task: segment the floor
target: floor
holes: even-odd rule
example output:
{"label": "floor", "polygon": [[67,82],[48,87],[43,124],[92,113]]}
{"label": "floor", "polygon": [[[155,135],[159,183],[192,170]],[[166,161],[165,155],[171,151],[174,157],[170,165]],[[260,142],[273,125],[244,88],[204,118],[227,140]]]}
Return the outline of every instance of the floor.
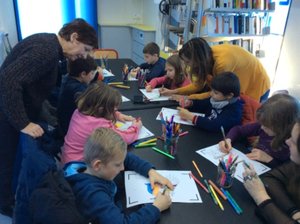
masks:
{"label": "floor", "polygon": [[6,216],[4,216],[0,214],[0,223],[3,224],[11,224],[12,222],[11,218],[10,218]]}

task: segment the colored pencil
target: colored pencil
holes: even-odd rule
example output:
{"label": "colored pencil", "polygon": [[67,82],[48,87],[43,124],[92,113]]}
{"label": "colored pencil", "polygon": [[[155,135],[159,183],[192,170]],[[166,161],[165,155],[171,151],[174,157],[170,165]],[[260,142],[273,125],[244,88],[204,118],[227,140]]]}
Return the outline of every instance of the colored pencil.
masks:
{"label": "colored pencil", "polygon": [[228,196],[224,189],[221,188],[222,192],[227,196],[228,200],[229,203],[237,214],[240,214],[240,212],[238,208],[236,206]]}
{"label": "colored pencil", "polygon": [[121,85],[125,83],[122,82],[112,82],[108,83],[108,85]]}
{"label": "colored pencil", "polygon": [[204,181],[211,196],[215,204],[218,205],[218,203],[211,190],[207,181],[206,180],[205,178]]}
{"label": "colored pencil", "polygon": [[193,164],[200,176],[201,177],[203,178],[203,176],[197,165],[194,160],[192,162]]}
{"label": "colored pencil", "polygon": [[208,180],[208,182],[215,190],[225,201],[227,198],[219,188],[210,180]]}
{"label": "colored pencil", "polygon": [[137,145],[142,145],[155,142],[157,139],[158,138],[152,138],[154,139],[150,139],[146,141],[140,143]]}
{"label": "colored pencil", "polygon": [[190,132],[186,131],[179,134],[180,138],[181,137],[186,135]]}
{"label": "colored pencil", "polygon": [[230,193],[228,191],[221,188],[222,192],[226,195],[229,202],[232,206],[236,212],[236,213],[241,214],[242,212],[242,210],[236,202],[232,197]]}
{"label": "colored pencil", "polygon": [[225,148],[228,149],[228,145],[226,140],[225,133],[223,126],[221,126],[221,130],[222,134],[225,144]]}
{"label": "colored pencil", "polygon": [[150,144],[137,145],[133,147],[138,148],[147,147],[156,146],[156,143],[148,143]]}
{"label": "colored pencil", "polygon": [[210,185],[209,184],[210,189],[218,204],[221,210],[224,211],[224,208],[217,195],[214,190],[214,188]]}
{"label": "colored pencil", "polygon": [[197,184],[204,190],[208,193],[209,193],[208,189],[195,177],[192,173],[190,173],[190,177],[194,179]]}
{"label": "colored pencil", "polygon": [[175,159],[175,157],[159,149],[155,147],[152,147],[153,150],[166,156],[172,159]]}
{"label": "colored pencil", "polygon": [[125,89],[129,89],[131,87],[129,86],[122,85],[118,84],[120,85],[113,85],[113,87],[124,88]]}

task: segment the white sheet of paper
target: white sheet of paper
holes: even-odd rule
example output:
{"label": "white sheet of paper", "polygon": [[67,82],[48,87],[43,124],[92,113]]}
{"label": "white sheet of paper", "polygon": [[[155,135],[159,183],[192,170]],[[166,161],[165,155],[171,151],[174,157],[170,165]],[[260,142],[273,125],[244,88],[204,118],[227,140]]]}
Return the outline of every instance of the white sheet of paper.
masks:
{"label": "white sheet of paper", "polygon": [[[174,114],[174,119],[172,120],[176,123],[184,124],[188,125],[192,125],[193,127],[193,125],[192,121],[182,120],[179,115],[177,109],[172,109],[163,107],[161,110],[162,114],[163,114],[163,118],[166,119],[166,116],[169,120]],[[192,113],[195,115],[204,117],[204,114],[198,113]],[[157,120],[161,120],[160,117],[159,113],[156,119]]]}
{"label": "white sheet of paper", "polygon": [[[226,154],[220,151],[219,148],[218,144],[205,148],[201,149],[197,151],[196,152],[213,163],[214,163],[217,167],[219,163],[219,159],[223,157],[224,160],[228,159],[229,154]],[[263,164],[259,162],[252,160],[249,159],[245,154],[234,148],[232,148],[231,153],[235,156],[239,156],[236,162],[244,160],[247,164],[252,164],[254,167],[257,174],[260,175],[270,170],[270,168]],[[243,163],[238,163],[237,167],[236,168],[235,176],[239,181],[244,182],[242,173],[244,172]],[[217,174],[217,170],[216,168],[216,172]]]}
{"label": "white sheet of paper", "polygon": [[112,77],[115,75],[113,74],[109,71],[105,69],[103,69],[103,75],[104,79],[106,77]]}
{"label": "white sheet of paper", "polygon": [[169,97],[167,96],[160,96],[159,89],[160,88],[156,88],[154,89],[150,92],[147,92],[146,89],[140,89],[140,90],[147,98],[148,99],[151,101],[168,101],[169,99]]}
{"label": "white sheet of paper", "polygon": [[[195,182],[189,175],[190,171],[185,171],[163,170],[157,170],[161,175],[169,179],[175,187],[174,191],[171,191],[170,194],[172,198],[172,202],[193,203],[202,203],[202,200]],[[146,203],[151,203],[155,200],[155,196],[152,194],[151,187],[149,179],[139,174],[134,171],[125,171],[125,187],[126,195],[127,207],[130,207]]]}
{"label": "white sheet of paper", "polygon": [[122,102],[127,102],[131,100],[123,96],[122,97]]}
{"label": "white sheet of paper", "polygon": [[[137,140],[146,138],[154,136],[155,135],[144,126],[141,127],[143,128],[141,128],[139,133],[138,138]],[[116,124],[118,128],[119,129],[121,130],[125,130],[129,128],[132,124],[132,122],[128,121],[124,123],[119,121],[117,121]]]}

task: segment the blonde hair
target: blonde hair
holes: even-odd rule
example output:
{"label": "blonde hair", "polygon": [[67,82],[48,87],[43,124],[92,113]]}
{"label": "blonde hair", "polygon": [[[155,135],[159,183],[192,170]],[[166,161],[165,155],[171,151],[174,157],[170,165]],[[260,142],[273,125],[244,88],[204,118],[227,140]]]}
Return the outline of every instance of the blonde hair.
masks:
{"label": "blonde hair", "polygon": [[90,166],[93,160],[97,159],[101,160],[104,164],[108,163],[116,154],[118,151],[122,152],[126,152],[127,148],[127,144],[124,141],[121,136],[109,128],[99,128],[94,130],[90,137],[88,138],[86,143],[84,147],[84,160],[87,165]]}

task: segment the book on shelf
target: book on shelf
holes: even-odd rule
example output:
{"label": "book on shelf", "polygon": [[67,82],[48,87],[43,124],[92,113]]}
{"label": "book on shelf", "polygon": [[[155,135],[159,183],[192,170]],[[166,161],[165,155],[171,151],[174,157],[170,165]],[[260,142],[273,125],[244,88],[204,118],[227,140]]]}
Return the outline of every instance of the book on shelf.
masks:
{"label": "book on shelf", "polygon": [[269,26],[267,18],[256,15],[230,15],[232,16],[226,15],[217,14],[213,15],[209,14],[202,17],[201,31],[201,35],[221,36],[240,35],[265,35],[269,32],[267,28]]}
{"label": "book on shelf", "polygon": [[211,8],[215,8],[242,9],[248,9],[267,10],[272,10],[274,6],[273,7],[274,3],[270,0],[207,0],[203,2],[204,4],[204,9]]}

